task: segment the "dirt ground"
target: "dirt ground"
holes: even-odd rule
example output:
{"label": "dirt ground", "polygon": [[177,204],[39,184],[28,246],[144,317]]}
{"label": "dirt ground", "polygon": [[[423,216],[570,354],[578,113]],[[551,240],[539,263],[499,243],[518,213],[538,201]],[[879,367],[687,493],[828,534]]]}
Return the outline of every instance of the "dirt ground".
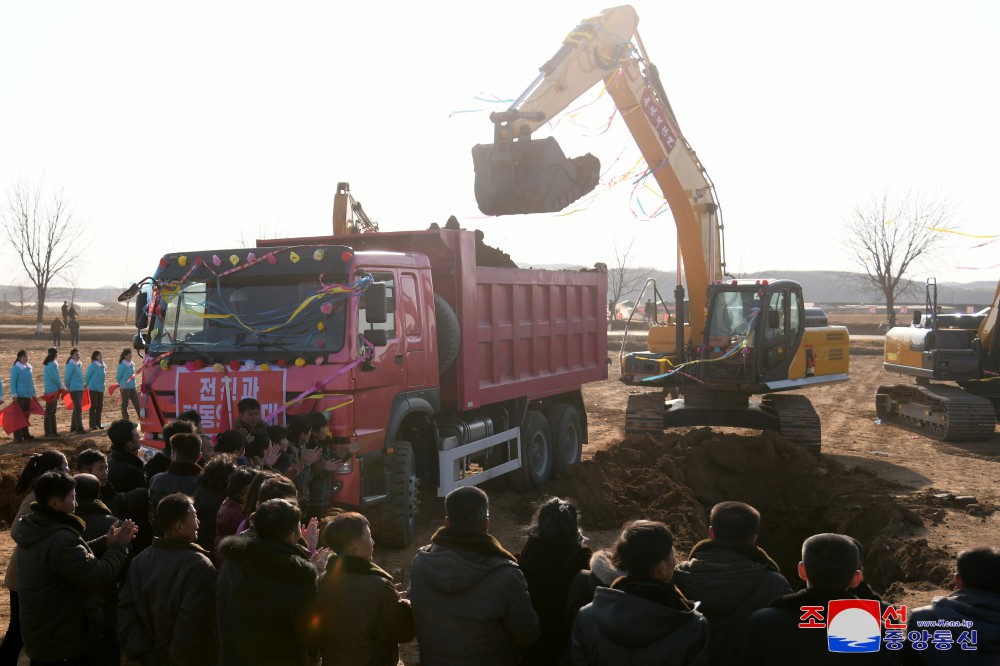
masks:
{"label": "dirt ground", "polygon": [[[954,558],[961,549],[978,545],[1000,545],[1000,489],[1000,432],[983,442],[946,444],[878,423],[874,408],[875,388],[901,379],[882,371],[881,346],[877,341],[851,343],[851,382],[812,389],[807,393],[822,418],[823,456],[817,460],[778,436],[754,431],[722,428],[678,429],[656,436],[624,436],[624,409],[631,388],[618,382],[616,352],[608,380],[584,388],[589,424],[589,442],[584,449],[584,460],[564,478],[552,481],[543,492],[527,495],[491,488],[491,530],[511,551],[519,548],[536,505],[552,494],[570,498],[578,503],[583,528],[595,549],[610,546],[625,520],[651,518],[665,521],[675,533],[679,558],[684,559],[693,544],[707,535],[707,508],[721,500],[744,500],[760,509],[763,517],[759,541],[792,581],[802,539],[824,530],[845,533],[858,537],[866,547],[865,576],[888,601],[915,606],[928,603],[933,596],[949,593],[954,574]],[[376,561],[406,584],[410,561],[417,547],[428,542],[443,517],[443,503],[430,488],[423,488],[415,545],[405,550],[376,549]],[[0,440],[0,519],[9,519],[16,507],[12,487],[32,447],[53,445],[52,441],[13,444],[5,433]],[[27,348],[40,386],[42,360],[47,342],[7,336],[0,337],[0,358],[12,363],[16,349]],[[101,348],[111,365],[126,342],[124,336],[108,335],[109,340],[81,345],[86,358],[94,347]],[[79,449],[87,435],[62,436],[57,446],[71,454]],[[0,534],[0,574],[5,567],[13,545],[5,528]],[[119,406],[106,399],[104,423],[117,418]],[[416,663],[415,645],[403,648],[403,662]],[[60,410],[60,432],[69,430],[69,411]],[[0,627],[7,625],[7,603],[0,604]],[[41,432],[41,417],[32,417],[32,432]],[[108,447],[104,433],[94,433],[102,448]],[[64,343],[59,360],[63,363],[70,347]]]}

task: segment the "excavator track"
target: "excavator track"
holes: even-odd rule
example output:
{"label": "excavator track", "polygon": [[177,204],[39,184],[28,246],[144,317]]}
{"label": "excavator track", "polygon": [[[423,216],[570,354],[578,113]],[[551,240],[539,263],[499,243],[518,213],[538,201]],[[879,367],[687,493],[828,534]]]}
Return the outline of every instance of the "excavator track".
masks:
{"label": "excavator track", "polygon": [[943,441],[983,440],[990,437],[995,431],[997,420],[993,404],[988,398],[973,395],[958,387],[938,384],[923,386],[914,384],[882,386],[878,388],[876,394],[876,412],[882,421]]}
{"label": "excavator track", "polygon": [[821,426],[820,419],[809,399],[802,395],[779,394],[767,394],[762,397],[762,404],[775,411],[779,422],[779,434],[785,438],[797,444],[817,457],[821,454]]}

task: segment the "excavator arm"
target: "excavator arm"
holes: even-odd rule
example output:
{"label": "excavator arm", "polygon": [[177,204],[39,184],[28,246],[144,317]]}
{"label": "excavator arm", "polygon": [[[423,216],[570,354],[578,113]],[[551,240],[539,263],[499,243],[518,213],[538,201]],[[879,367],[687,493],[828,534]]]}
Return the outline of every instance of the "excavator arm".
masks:
{"label": "excavator arm", "polygon": [[[670,208],[676,224],[679,250],[689,290],[691,339],[700,340],[704,329],[708,285],[723,278],[724,266],[721,226],[714,189],[701,162],[682,134],[654,66],[649,61],[637,30],[638,18],[632,6],[611,8],[581,23],[568,35],[559,51],[541,67],[539,75],[507,111],[490,115],[495,126],[494,143],[473,147],[477,202],[484,215],[504,215],[559,211],[596,188],[600,169],[598,159],[589,154],[568,160],[553,138],[532,139],[532,134],[601,80],[616,105]],[[683,274],[678,265],[678,283]]]}

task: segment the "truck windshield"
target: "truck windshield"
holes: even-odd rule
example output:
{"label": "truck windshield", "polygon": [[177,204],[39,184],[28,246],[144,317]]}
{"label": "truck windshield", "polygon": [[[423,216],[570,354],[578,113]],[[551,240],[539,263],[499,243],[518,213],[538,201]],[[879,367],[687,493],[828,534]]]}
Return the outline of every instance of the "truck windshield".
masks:
{"label": "truck windshield", "polygon": [[[315,279],[302,281],[291,278],[283,283],[272,278],[266,281],[188,281],[178,287],[165,287],[159,295],[157,315],[152,328],[149,350],[154,354],[170,351],[209,353],[238,352],[238,358],[254,358],[258,352],[280,352],[300,354],[310,351],[335,352],[344,348],[347,295],[324,294],[322,285]],[[337,282],[343,284],[347,276],[337,276]]]}

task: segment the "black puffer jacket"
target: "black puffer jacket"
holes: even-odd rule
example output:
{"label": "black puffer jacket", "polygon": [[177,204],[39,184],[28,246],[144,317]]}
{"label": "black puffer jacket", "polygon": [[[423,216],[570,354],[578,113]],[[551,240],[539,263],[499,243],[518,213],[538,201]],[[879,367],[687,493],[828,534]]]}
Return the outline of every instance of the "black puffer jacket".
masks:
{"label": "black puffer jacket", "polygon": [[580,666],[594,665],[613,666],[627,664],[631,666],[660,665],[706,665],[708,661],[708,644],[709,634],[707,621],[671,583],[647,578],[626,577],[616,580],[610,588],[598,587],[595,592],[594,601],[580,610],[572,630],[571,647],[571,663]]}
{"label": "black puffer jacket", "polygon": [[539,638],[539,620],[532,607],[525,578],[512,556],[489,534],[442,528],[435,533],[431,544],[420,549],[412,561],[409,597],[412,606],[417,638],[420,648],[420,663],[424,666],[452,665],[463,666],[470,664],[505,666],[514,663],[516,648],[530,646]]}
{"label": "black puffer jacket", "polygon": [[220,654],[219,666],[309,666],[312,662],[308,652],[317,639],[310,632],[310,621],[315,609],[318,573],[308,559],[307,551],[300,547],[236,535],[222,540],[219,550],[224,561],[217,582],[217,612]]}
{"label": "black puffer jacket", "polygon": [[673,582],[688,599],[699,602],[698,610],[707,618],[711,632],[710,659],[713,666],[724,666],[735,663],[748,622],[753,612],[768,605],[778,598],[792,591],[787,581],[778,571],[778,567],[763,550],[753,545],[715,540],[706,540],[697,544],[692,551],[689,560],[676,566]]}
{"label": "black puffer jacket", "polygon": [[[12,536],[17,545],[14,555],[18,566],[21,627],[25,649],[31,659],[39,661],[60,661],[83,655],[98,642],[105,630],[105,623],[100,592],[108,586],[113,586],[126,559],[128,548],[119,544],[108,546],[105,537],[87,543],[82,536],[85,523],[77,516],[53,510],[35,503],[30,514],[21,519],[12,530]],[[101,558],[95,556],[92,547],[104,552]]]}
{"label": "black puffer jacket", "polygon": [[137,488],[144,488],[148,486],[144,471],[144,464],[141,458],[130,452],[112,448],[109,457],[109,473],[108,480],[119,493],[127,493]]}
{"label": "black puffer jacket", "polygon": [[[977,642],[974,650],[963,650],[956,641],[949,650],[939,650],[931,646],[922,651],[913,650],[910,641],[905,644],[904,663],[934,666],[946,666],[968,664],[979,666],[1000,664],[1000,594],[966,588],[957,590],[947,597],[936,597],[929,606],[920,607],[911,611],[907,623],[907,631],[924,631],[949,630],[953,639],[958,639],[963,631],[976,630]],[[958,623],[965,621],[972,622],[971,626],[932,627],[918,626],[918,622],[936,620]]]}
{"label": "black puffer jacket", "polygon": [[571,625],[567,621],[566,606],[570,588],[577,573],[589,566],[592,550],[578,543],[566,544],[549,542],[533,536],[528,538],[518,556],[518,563],[527,581],[532,604],[540,620],[541,636],[537,643],[523,650],[521,662],[527,665],[549,666],[560,662],[568,650]]}

